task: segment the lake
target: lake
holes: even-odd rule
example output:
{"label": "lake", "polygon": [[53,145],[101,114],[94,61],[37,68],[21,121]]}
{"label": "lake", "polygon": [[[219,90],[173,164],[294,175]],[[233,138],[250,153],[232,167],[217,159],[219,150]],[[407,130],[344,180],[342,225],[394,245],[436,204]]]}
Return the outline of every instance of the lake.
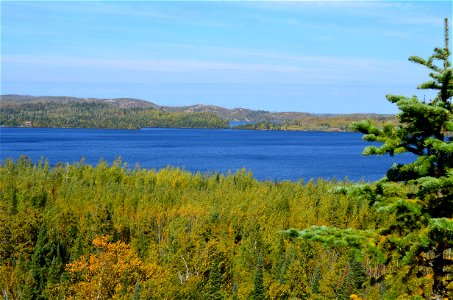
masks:
{"label": "lake", "polygon": [[147,128],[140,130],[61,129],[43,128],[0,128],[0,159],[12,158],[14,160],[24,154],[35,162],[44,157],[53,165],[59,162],[77,162],[84,158],[86,163],[97,164],[102,158],[110,163],[120,156],[132,169],[137,163],[144,168],[160,169],[169,166],[180,167],[192,172],[212,173],[217,172],[224,173],[244,168],[253,172],[254,177],[260,180],[308,180],[313,178],[362,180],[372,181],[383,177],[387,169],[395,162],[407,163],[414,159],[410,154],[404,154],[393,157],[387,156],[371,156],[365,157],[361,155],[363,148],[371,144],[361,140],[361,133],[329,132],[276,131],[253,131],[225,129],[167,129]]}

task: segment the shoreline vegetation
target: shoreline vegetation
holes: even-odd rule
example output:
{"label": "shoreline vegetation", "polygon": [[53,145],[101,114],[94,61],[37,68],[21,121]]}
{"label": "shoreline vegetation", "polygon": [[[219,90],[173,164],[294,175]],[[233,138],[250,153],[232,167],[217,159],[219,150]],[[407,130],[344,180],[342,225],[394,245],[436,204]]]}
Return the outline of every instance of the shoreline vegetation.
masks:
{"label": "shoreline vegetation", "polygon": [[[277,130],[328,131],[337,132],[354,131],[349,125],[354,122],[366,119],[372,120],[377,126],[382,126],[386,123],[397,124],[396,115],[367,114],[314,114],[289,112],[277,113],[244,109],[228,109],[207,105],[198,105],[183,107],[166,107],[142,100],[128,98],[106,99],[63,97],[7,95],[0,95],[0,127],[73,128],[126,129],[157,128],[216,128],[223,129],[227,128],[245,130]],[[229,124],[242,121],[248,122],[237,126]]]}

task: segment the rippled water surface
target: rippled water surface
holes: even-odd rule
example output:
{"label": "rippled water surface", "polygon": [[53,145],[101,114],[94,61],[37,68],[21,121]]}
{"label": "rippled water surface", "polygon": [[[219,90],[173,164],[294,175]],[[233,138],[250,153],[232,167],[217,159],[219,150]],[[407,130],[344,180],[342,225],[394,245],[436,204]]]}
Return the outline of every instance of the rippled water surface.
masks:
{"label": "rippled water surface", "polygon": [[384,156],[361,157],[362,148],[371,144],[361,140],[361,133],[339,133],[288,131],[255,131],[200,129],[155,129],[129,130],[67,129],[32,128],[0,128],[0,159],[10,158],[15,159],[25,154],[35,162],[44,157],[53,165],[59,162],[76,162],[84,158],[86,163],[97,164],[102,158],[110,163],[119,157],[132,168],[138,163],[141,167],[158,169],[170,166],[180,167],[192,172],[219,172],[224,173],[243,168],[252,171],[256,178],[262,180],[296,180],[322,177],[328,179],[332,178],[371,181],[383,177],[387,169],[395,162],[408,162],[414,158],[407,154],[394,157]]}

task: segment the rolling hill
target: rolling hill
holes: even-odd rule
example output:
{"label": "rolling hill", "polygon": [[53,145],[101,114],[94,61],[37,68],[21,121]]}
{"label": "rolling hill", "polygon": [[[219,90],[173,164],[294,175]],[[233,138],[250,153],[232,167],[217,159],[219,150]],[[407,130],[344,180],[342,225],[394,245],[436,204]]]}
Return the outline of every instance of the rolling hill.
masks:
{"label": "rolling hill", "polygon": [[91,98],[80,98],[64,96],[36,96],[14,95],[0,95],[0,126],[21,126],[25,124],[40,127],[86,127],[119,128],[163,127],[218,128],[228,127],[228,122],[246,122],[251,123],[236,127],[242,129],[295,130],[348,131],[350,122],[369,119],[381,124],[385,122],[397,122],[395,115],[370,114],[313,114],[302,112],[272,112],[261,110],[254,110],[243,108],[236,108],[230,109],[217,106],[200,104],[188,106],[161,106],[155,103],[135,98],[109,98],[105,99]]}

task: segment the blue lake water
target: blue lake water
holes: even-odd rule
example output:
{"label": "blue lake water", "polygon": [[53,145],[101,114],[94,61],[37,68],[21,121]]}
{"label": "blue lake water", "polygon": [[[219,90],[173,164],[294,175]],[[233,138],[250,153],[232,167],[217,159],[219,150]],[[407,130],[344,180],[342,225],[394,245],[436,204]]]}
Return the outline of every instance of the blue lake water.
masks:
{"label": "blue lake water", "polygon": [[59,162],[77,162],[84,158],[86,163],[97,164],[102,158],[110,163],[120,156],[132,169],[137,163],[144,168],[158,169],[170,166],[176,166],[192,172],[217,172],[224,173],[244,168],[253,172],[254,177],[260,180],[307,180],[320,177],[327,179],[335,178],[341,180],[345,178],[356,181],[363,179],[369,181],[376,180],[384,176],[387,169],[395,162],[406,163],[413,160],[413,156],[406,154],[395,156],[361,156],[364,147],[371,144],[361,140],[360,133],[340,133],[289,131],[257,131],[202,129],[163,129],[119,130],[78,129],[23,128],[0,128],[0,161],[9,158],[16,159],[24,154],[35,162],[44,157],[53,165]]}

